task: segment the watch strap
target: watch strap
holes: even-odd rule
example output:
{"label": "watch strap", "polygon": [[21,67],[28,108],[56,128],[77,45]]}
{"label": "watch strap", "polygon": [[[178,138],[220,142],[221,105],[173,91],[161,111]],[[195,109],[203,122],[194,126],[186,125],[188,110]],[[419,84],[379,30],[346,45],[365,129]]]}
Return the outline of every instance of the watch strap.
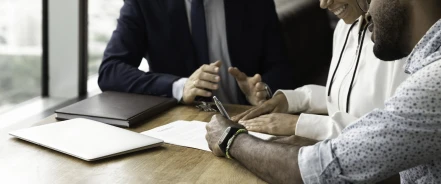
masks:
{"label": "watch strap", "polygon": [[229,148],[230,149],[232,144],[237,136],[242,133],[247,133],[249,132],[245,129],[239,129],[229,140],[227,144],[227,145],[226,149],[225,154],[228,159],[233,159],[230,154],[229,152]]}
{"label": "watch strap", "polygon": [[218,145],[222,152],[224,153],[226,152],[226,148],[229,140],[240,128],[235,127],[231,126],[224,131],[224,132],[220,138],[218,142]]}

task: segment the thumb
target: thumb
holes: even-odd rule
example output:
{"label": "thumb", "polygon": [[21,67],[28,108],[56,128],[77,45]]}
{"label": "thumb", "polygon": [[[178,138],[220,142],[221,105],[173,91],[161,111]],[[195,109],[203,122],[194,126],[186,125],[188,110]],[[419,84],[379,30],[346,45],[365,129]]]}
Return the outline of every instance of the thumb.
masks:
{"label": "thumb", "polygon": [[246,74],[240,71],[238,68],[234,67],[230,67],[228,71],[229,73],[235,77],[237,81],[245,81],[247,78]]}
{"label": "thumb", "polygon": [[262,81],[261,75],[259,74],[255,74],[250,80],[250,81],[253,85],[257,84],[257,83]]}
{"label": "thumb", "polygon": [[223,62],[219,60],[215,62],[210,64],[211,65],[219,67],[221,67],[222,63]]}

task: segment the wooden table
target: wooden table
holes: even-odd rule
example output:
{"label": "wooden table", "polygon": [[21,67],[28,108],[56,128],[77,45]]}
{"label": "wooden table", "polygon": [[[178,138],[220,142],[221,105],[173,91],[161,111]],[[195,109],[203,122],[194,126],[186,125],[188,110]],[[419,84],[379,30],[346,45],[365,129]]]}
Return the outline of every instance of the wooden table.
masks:
{"label": "wooden table", "polygon": [[[19,124],[0,130],[0,183],[265,183],[235,161],[215,157],[209,152],[166,144],[160,147],[92,162],[88,162],[20,140],[10,137],[8,132],[13,130],[56,122],[53,115],[37,123],[27,123]],[[178,120],[190,120],[209,121],[214,113],[202,112],[193,107],[187,106],[178,106],[136,127],[128,129],[137,132],[141,132]],[[226,105],[226,109],[232,115],[238,114],[250,107]]]}

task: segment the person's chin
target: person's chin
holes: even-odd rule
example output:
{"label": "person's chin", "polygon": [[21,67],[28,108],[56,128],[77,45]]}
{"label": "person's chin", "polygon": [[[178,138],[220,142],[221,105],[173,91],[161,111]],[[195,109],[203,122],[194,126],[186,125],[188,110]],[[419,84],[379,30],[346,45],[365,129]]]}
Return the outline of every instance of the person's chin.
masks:
{"label": "person's chin", "polygon": [[[383,45],[381,41],[380,42],[376,42],[374,45],[373,51],[375,56],[380,59],[384,61],[393,61],[399,59],[400,59],[406,56],[401,53],[398,47],[393,46],[389,45]],[[375,40],[375,37],[374,38]]]}
{"label": "person's chin", "polygon": [[347,24],[353,24],[360,16],[361,15],[357,15],[351,11],[348,7],[344,12],[337,16],[337,17],[341,19]]}
{"label": "person's chin", "polygon": [[345,16],[346,17],[341,19],[347,24],[352,24],[360,17],[358,16],[352,15],[349,15]]}

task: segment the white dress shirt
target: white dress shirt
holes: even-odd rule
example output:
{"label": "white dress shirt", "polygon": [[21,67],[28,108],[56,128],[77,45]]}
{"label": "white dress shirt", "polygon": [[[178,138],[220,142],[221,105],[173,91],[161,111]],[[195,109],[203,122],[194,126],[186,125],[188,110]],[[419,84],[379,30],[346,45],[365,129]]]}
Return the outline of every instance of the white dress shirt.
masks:
{"label": "white dress shirt", "polygon": [[[294,90],[280,90],[274,94],[282,92],[287,96],[290,113],[302,113],[299,118],[296,127],[295,134],[300,136],[318,140],[323,140],[337,137],[344,128],[357,119],[376,108],[384,108],[384,101],[393,95],[398,85],[408,77],[404,72],[405,59],[388,62],[380,61],[373,53],[373,43],[371,40],[371,32],[367,31],[365,36],[358,68],[356,73],[352,91],[350,98],[348,113],[346,111],[346,105],[348,93],[355,67],[357,57],[358,35],[361,28],[360,23],[357,23],[350,33],[347,44],[337,71],[334,80],[329,98],[327,95],[327,87],[315,85],[307,85]],[[330,81],[335,70],[347,35],[351,25],[346,24],[341,20],[338,24],[334,33],[333,56],[328,77],[327,86],[329,87]]]}

